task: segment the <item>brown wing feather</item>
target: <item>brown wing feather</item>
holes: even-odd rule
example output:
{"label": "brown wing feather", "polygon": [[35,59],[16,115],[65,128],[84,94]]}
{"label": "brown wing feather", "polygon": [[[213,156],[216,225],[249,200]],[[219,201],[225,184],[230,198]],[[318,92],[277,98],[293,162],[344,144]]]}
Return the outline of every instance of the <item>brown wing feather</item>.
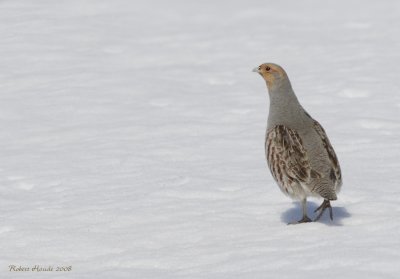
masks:
{"label": "brown wing feather", "polygon": [[325,131],[321,125],[315,120],[313,118],[314,126],[314,127],[321,139],[324,147],[328,155],[332,168],[330,174],[330,179],[334,182],[336,190],[338,191],[339,190],[341,185],[342,185],[342,178],[341,171],[338,159],[334,150],[329,140]]}

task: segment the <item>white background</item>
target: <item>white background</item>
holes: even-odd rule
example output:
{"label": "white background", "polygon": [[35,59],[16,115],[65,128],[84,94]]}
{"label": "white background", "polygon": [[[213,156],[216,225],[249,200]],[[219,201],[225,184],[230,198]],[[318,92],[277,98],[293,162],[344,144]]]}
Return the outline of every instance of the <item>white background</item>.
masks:
{"label": "white background", "polygon": [[[390,1],[101,1],[21,1],[0,1],[0,278],[320,278],[400,278],[400,162],[400,51],[400,1]],[[282,194],[271,177],[264,158],[264,137],[269,101],[264,81],[251,69],[264,62],[276,62],[285,68],[301,103],[326,129],[341,162],[344,184],[338,200],[334,203],[334,223],[325,215],[318,223],[289,226],[285,223],[301,218],[300,206]],[[7,271],[9,265],[73,266],[71,272],[52,274]],[[317,199],[309,203],[309,216],[321,201]]]}

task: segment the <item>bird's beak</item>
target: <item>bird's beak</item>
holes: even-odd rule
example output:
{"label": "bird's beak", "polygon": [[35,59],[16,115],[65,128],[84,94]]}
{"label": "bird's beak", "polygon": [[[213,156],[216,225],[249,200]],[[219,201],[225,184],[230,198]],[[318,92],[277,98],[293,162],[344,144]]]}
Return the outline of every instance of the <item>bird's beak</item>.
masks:
{"label": "bird's beak", "polygon": [[254,72],[260,73],[259,68],[261,67],[256,67],[251,71]]}

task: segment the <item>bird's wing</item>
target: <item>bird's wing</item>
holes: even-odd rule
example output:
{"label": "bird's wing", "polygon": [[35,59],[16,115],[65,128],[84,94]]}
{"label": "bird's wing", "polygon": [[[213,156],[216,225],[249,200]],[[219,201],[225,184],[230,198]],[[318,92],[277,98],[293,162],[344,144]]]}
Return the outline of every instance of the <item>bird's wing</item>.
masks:
{"label": "bird's wing", "polygon": [[282,190],[288,192],[288,189],[292,183],[308,183],[312,177],[319,177],[320,174],[312,170],[309,161],[306,150],[304,147],[302,140],[296,131],[283,125],[276,125],[274,128],[270,129],[267,133],[265,145],[267,161],[268,161],[269,167],[273,176]]}
{"label": "bird's wing", "polygon": [[342,185],[342,178],[341,171],[338,159],[325,131],[321,125],[315,120],[313,119],[314,124],[314,128],[317,133],[320,137],[322,141],[324,147],[328,155],[331,165],[332,168],[330,174],[330,179],[334,182],[335,186],[336,189],[339,190],[341,185]]}

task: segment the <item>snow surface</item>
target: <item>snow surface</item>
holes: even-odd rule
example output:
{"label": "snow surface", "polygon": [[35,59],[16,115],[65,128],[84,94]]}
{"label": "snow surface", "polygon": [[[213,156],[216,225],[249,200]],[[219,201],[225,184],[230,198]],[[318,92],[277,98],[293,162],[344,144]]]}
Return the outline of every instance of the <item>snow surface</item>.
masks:
{"label": "snow surface", "polygon": [[[400,278],[400,76],[400,1],[153,1],[92,0],[36,1],[0,1],[0,278],[352,278]],[[269,173],[264,157],[264,137],[268,107],[265,83],[250,70],[264,62],[275,62],[284,66],[304,107],[324,125],[337,152],[343,170],[344,184],[338,200],[334,204],[334,223],[325,216],[318,223],[290,226],[285,224],[300,217],[300,207],[281,193]],[[56,273],[8,272],[9,266],[72,266],[72,272]],[[310,216],[321,201],[317,199],[309,203]]]}

